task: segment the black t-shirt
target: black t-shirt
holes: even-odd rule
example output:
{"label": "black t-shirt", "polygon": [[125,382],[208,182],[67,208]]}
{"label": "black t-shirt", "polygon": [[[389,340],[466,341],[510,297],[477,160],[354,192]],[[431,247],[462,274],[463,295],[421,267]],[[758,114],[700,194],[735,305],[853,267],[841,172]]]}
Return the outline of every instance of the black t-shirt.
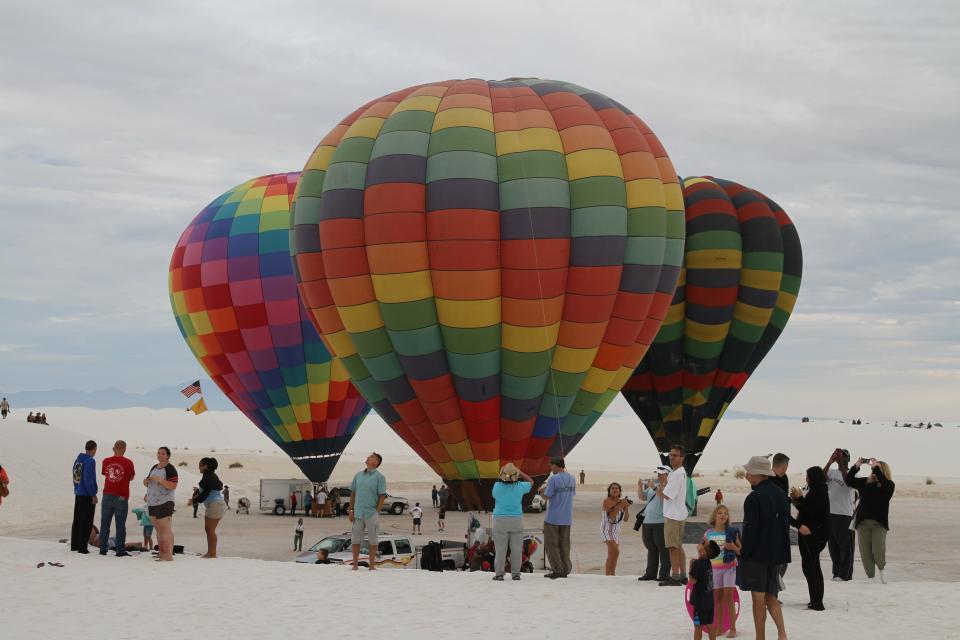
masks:
{"label": "black t-shirt", "polygon": [[698,610],[714,609],[713,584],[713,568],[710,560],[705,558],[699,558],[693,562],[688,576],[696,581],[692,589],[690,597],[690,603]]}

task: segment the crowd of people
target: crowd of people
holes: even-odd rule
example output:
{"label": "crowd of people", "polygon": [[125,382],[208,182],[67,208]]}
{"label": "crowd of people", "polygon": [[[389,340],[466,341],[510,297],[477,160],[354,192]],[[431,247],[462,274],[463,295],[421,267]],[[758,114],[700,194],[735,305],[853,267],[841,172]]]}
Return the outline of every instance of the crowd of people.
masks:
{"label": "crowd of people", "polygon": [[[753,456],[742,468],[751,490],[743,502],[743,523],[736,527],[720,491],[694,558],[688,564],[684,549],[684,531],[697,499],[683,464],[687,453],[679,444],[668,451],[669,465],[656,467],[653,476],[637,483],[642,506],[636,520],[647,555],[640,581],[656,581],[661,587],[688,585],[697,639],[705,632],[713,639],[721,629],[735,638],[737,589],[751,594],[756,637],[763,638],[767,615],[773,619],[780,637],[787,636],[779,596],[791,557],[789,527],[797,529],[801,569],[808,586],[809,609],[823,612],[825,584],[819,556],[828,549],[834,582],[853,580],[854,544],[858,543],[866,578],[886,583],[886,535],[889,529],[889,506],[895,487],[888,462],[862,457],[853,462],[849,452],[837,447],[824,465],[805,469],[803,488],[791,485],[787,476],[790,460],[787,455]],[[131,549],[150,550],[156,537],[157,561],[173,561],[174,539],[172,520],[179,477],[167,447],[158,447],[155,463],[143,479],[145,506],[132,509],[143,529],[143,542],[127,543],[126,534],[130,487],[137,474],[123,440],[114,442],[112,454],[101,462],[99,475],[104,477],[102,495],[99,488],[96,459],[97,442],[89,440],[72,467],[75,502],[70,540],[71,550],[86,555],[93,544],[103,556],[113,549],[118,557],[128,556]],[[471,570],[493,570],[495,581],[503,581],[508,572],[517,581],[532,550],[524,548],[523,501],[536,482],[511,462],[504,465],[491,491],[494,500],[492,539],[475,543],[466,556]],[[563,457],[551,459],[551,473],[539,490],[547,504],[543,527],[548,579],[564,579],[573,571],[570,537],[578,479],[566,471]],[[377,570],[379,515],[387,494],[381,454],[373,452],[353,478],[346,513],[351,523],[352,569],[358,570],[360,549],[367,540],[369,570]],[[197,463],[201,479],[187,504],[196,508],[203,505],[208,558],[217,558],[217,527],[228,508],[216,458],[204,457]],[[599,538],[606,548],[605,575],[616,575],[621,532],[633,506],[619,483],[610,483],[600,507]],[[321,484],[314,495],[304,492],[305,514],[316,514],[315,505],[337,500]],[[450,496],[447,486],[433,489],[433,505],[442,513]],[[411,511],[414,535],[421,532],[423,510],[418,501]],[[304,519],[299,517],[294,533],[294,549],[302,550]],[[0,465],[0,501],[9,494],[9,476]],[[100,528],[93,526],[97,504],[101,507]],[[861,477],[860,470],[866,464],[870,473]],[[317,563],[330,562],[324,553]]]}
{"label": "crowd of people", "polygon": [[38,412],[35,414],[32,412],[30,412],[27,417],[27,422],[32,423],[39,424],[48,425],[47,418],[45,413]]}
{"label": "crowd of people", "polygon": [[[723,633],[735,638],[737,588],[751,595],[756,638],[764,638],[767,617],[772,618],[781,638],[787,637],[779,596],[791,557],[789,527],[797,529],[802,572],[807,583],[810,611],[824,611],[824,582],[819,555],[828,548],[832,563],[832,580],[839,582],[852,580],[855,538],[858,542],[866,577],[886,583],[885,539],[889,526],[889,503],[895,489],[889,464],[874,458],[861,458],[851,465],[850,452],[837,448],[823,467],[812,466],[805,471],[803,488],[791,486],[787,474],[790,461],[788,455],[754,456],[743,466],[744,476],[752,488],[743,503],[743,524],[735,527],[721,491],[716,494],[717,505],[708,517],[708,526],[697,546],[697,555],[688,564],[683,546],[685,526],[696,504],[696,489],[689,483],[683,463],[687,453],[682,446],[673,446],[668,453],[669,466],[658,466],[652,478],[640,480],[637,490],[645,503],[637,520],[647,554],[646,565],[639,581],[657,581],[661,587],[690,585],[689,601],[693,612],[695,638]],[[494,486],[493,541],[470,554],[471,569],[484,567],[493,558],[494,580],[504,580],[506,555],[520,556],[523,527],[521,499],[532,490],[533,481],[512,464],[506,464]],[[543,525],[545,552],[550,569],[545,578],[564,578],[571,572],[570,539],[576,483],[561,457],[551,460],[551,474],[540,491],[548,503]],[[616,574],[622,524],[628,520],[632,502],[624,496],[620,483],[611,483],[601,504],[599,539],[606,547],[605,575]],[[869,465],[870,475],[859,477],[863,465]],[[520,580],[520,568],[511,571],[513,580]]]}
{"label": "crowd of people", "polygon": [[[91,439],[75,460],[72,469],[75,501],[70,539],[71,551],[88,555],[90,546],[99,547],[100,555],[106,556],[112,548],[117,557],[129,556],[131,551],[151,551],[154,547],[153,535],[156,531],[156,561],[172,561],[175,547],[172,517],[175,511],[175,495],[179,478],[177,469],[170,461],[171,453],[168,447],[159,447],[156,454],[157,462],[151,467],[142,481],[145,491],[143,498],[144,506],[130,509],[131,484],[137,475],[132,461],[125,456],[126,444],[122,439],[113,444],[113,455],[102,460],[99,475],[104,477],[102,495],[99,488],[96,459],[97,443]],[[216,473],[218,466],[216,458],[203,457],[197,465],[202,479],[187,504],[195,509],[201,504],[204,508],[204,527],[207,543],[205,558],[216,558],[218,541],[216,530],[228,507],[224,497],[225,488]],[[143,528],[143,542],[126,542],[126,521],[131,510]],[[98,503],[101,509],[99,529],[93,523]]]}

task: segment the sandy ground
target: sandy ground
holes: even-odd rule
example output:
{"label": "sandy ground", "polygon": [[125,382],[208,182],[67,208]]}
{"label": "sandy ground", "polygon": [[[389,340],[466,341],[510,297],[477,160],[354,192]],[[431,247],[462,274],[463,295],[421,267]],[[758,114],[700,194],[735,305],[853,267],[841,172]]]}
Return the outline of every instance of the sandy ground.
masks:
{"label": "sandy ground", "polygon": [[[147,636],[254,639],[299,637],[416,639],[452,637],[462,640],[519,637],[529,640],[644,638],[675,640],[690,639],[693,627],[684,609],[682,590],[638,582],[631,576],[613,578],[577,574],[563,581],[545,580],[538,575],[525,575],[520,582],[492,582],[488,573],[435,573],[410,569],[351,572],[348,568],[238,559],[205,560],[192,556],[158,564],[144,554],[123,559],[70,553],[54,543],[0,537],[0,574],[7,586],[0,601],[0,635],[6,639],[43,638],[56,640],[80,638],[141,639]],[[827,589],[824,613],[805,610],[807,598],[802,578],[791,572],[782,596],[785,620],[790,639],[832,639],[868,637],[872,639],[954,638],[953,591],[937,582],[906,580],[901,573],[888,585],[851,582]],[[738,624],[741,638],[754,638],[751,606],[746,598]],[[767,622],[767,638],[776,637],[773,623]]]}
{"label": "sandy ground", "polygon": [[[201,518],[194,520],[186,504],[190,486],[197,481],[196,464],[202,455],[215,455],[220,461],[219,477],[231,487],[232,502],[245,495],[258,506],[260,478],[300,478],[299,469],[253,428],[237,429],[236,416],[223,414],[206,423],[190,420],[179,412],[134,409],[101,412],[77,409],[60,411],[55,425],[43,428],[14,421],[0,422],[0,461],[11,473],[11,495],[0,507],[0,534],[52,542],[67,536],[73,511],[69,468],[83,441],[90,435],[103,443],[97,459],[103,459],[113,438],[125,433],[140,477],[147,471],[157,444],[169,444],[182,478],[174,524],[177,541],[193,553],[206,550]],[[855,451],[890,454],[898,487],[891,505],[891,530],[888,541],[888,557],[891,579],[960,581],[960,551],[952,534],[960,525],[960,478],[938,475],[931,486],[922,475],[897,476],[897,468],[917,474],[929,466],[945,472],[954,450],[928,449],[932,437],[951,448],[960,430],[918,431],[885,427],[870,431],[841,424],[841,441]],[[739,439],[752,444],[768,434],[794,456],[790,474],[793,484],[801,484],[803,466],[824,462],[813,457],[824,446],[811,446],[811,425],[734,423],[717,443],[714,458],[705,459],[698,485],[712,489],[697,520],[705,521],[715,489],[720,486],[736,520],[749,485],[734,477],[734,465],[745,447]],[[569,459],[571,471],[587,470],[587,484],[578,490],[572,539],[576,572],[601,574],[606,551],[598,539],[600,505],[608,482],[621,482],[627,494],[636,498],[636,482],[639,475],[648,475],[656,459],[643,468],[605,468],[592,461],[593,450],[584,443]],[[431,485],[440,482],[419,459],[394,447],[404,445],[390,432],[381,432],[375,422],[364,426],[333,473],[330,484],[347,484],[371,448],[387,452],[383,468],[391,493],[429,506]],[[291,561],[294,518],[263,514],[256,510],[248,516],[231,512],[220,525],[220,555],[282,561]],[[635,575],[642,571],[646,552],[637,533],[625,526],[621,551],[620,574]],[[305,545],[350,528],[344,519],[307,519]],[[449,512],[445,539],[462,539],[466,529],[466,514]],[[409,515],[381,517],[385,531],[408,532],[411,522]],[[426,508],[423,542],[438,537],[433,509]],[[135,540],[141,531],[132,517],[128,520],[129,540]],[[527,526],[541,526],[542,515],[526,514]],[[140,504],[141,486],[135,481],[131,504]],[[711,472],[706,465],[711,461],[730,465]],[[225,450],[222,442],[247,448]],[[792,572],[799,576],[799,554]],[[771,446],[771,441],[763,441],[757,448]],[[856,577],[864,576],[858,564]],[[716,458],[726,452],[726,461]],[[243,465],[231,470],[230,463]],[[488,525],[489,515],[480,517]]]}
{"label": "sandy ground", "polygon": [[[954,544],[953,532],[960,528],[960,486],[952,484],[927,486],[918,481],[903,480],[891,505],[891,531],[888,538],[888,563],[892,579],[960,581],[960,547]],[[292,540],[296,517],[277,516],[254,509],[250,515],[229,512],[218,529],[221,555],[283,561],[293,559]],[[588,470],[588,483],[578,488],[572,534],[573,558],[577,573],[602,573],[606,550],[598,538],[600,507],[608,481],[622,481],[628,494],[635,499],[636,489],[628,471]],[[431,480],[422,480],[424,465],[413,462],[385,462],[383,468],[390,492],[426,506],[422,542],[437,538],[464,539],[468,514],[448,511],[445,534],[439,535],[434,509],[430,507]],[[241,496],[247,496],[255,506],[259,503],[259,478],[297,478],[297,468],[283,456],[230,453],[220,457],[223,467],[237,461],[243,468],[223,468],[220,476],[231,488],[232,504]],[[0,526],[0,534],[49,541],[67,536],[72,502],[67,495],[58,508],[62,518],[14,527]],[[206,550],[201,518],[192,519],[192,509],[186,505],[187,491],[178,491],[178,511],[174,519],[176,541],[194,553]],[[730,475],[707,475],[697,478],[698,486],[721,487],[736,522],[741,516],[747,483]],[[638,574],[643,571],[646,555],[639,534],[624,526],[619,574]],[[344,517],[305,520],[305,547],[325,536],[346,531],[350,525]],[[348,483],[354,471],[361,468],[360,455],[351,455],[336,469],[330,485]],[[406,514],[399,516],[384,515],[380,518],[384,531],[410,533],[412,519]],[[187,462],[187,469],[194,469],[202,454],[174,451],[174,463]],[[713,502],[712,495],[702,497],[700,514],[691,521],[705,521]],[[525,514],[525,524],[530,527],[542,526],[542,514]],[[128,539],[136,540],[141,530],[130,517]],[[799,576],[799,554],[794,547],[795,573]],[[490,524],[490,514],[480,514],[483,525]],[[829,554],[823,553],[823,563],[829,573]],[[862,569],[858,564],[854,575],[863,577]],[[1,509],[14,507],[5,501]]]}

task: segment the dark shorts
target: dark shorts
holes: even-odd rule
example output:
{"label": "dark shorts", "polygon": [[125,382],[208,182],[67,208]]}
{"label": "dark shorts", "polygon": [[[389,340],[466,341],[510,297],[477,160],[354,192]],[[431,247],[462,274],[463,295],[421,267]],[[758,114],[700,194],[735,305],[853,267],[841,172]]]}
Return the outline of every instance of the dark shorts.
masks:
{"label": "dark shorts", "polygon": [[694,624],[698,626],[714,624],[714,608],[704,609],[694,608]]}
{"label": "dark shorts", "polygon": [[420,526],[421,524],[421,518],[414,518],[413,521],[413,525],[416,526]]}
{"label": "dark shorts", "polygon": [[765,564],[750,560],[742,560],[739,564],[739,585],[741,590],[746,591],[767,593],[776,597],[779,593],[779,565]]}
{"label": "dark shorts", "polygon": [[148,514],[157,519],[161,519],[173,516],[175,503],[171,501],[157,506],[148,506]]}

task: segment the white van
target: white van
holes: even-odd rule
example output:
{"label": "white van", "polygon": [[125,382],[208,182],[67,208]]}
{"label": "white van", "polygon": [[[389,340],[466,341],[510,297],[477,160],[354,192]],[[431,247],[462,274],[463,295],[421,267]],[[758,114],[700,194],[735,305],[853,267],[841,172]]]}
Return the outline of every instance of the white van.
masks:
{"label": "white van", "polygon": [[294,494],[297,498],[297,511],[304,511],[304,494],[313,494],[313,485],[310,481],[303,479],[260,479],[260,497],[259,508],[261,512],[271,512],[277,515],[283,515],[291,509],[290,495]]}

